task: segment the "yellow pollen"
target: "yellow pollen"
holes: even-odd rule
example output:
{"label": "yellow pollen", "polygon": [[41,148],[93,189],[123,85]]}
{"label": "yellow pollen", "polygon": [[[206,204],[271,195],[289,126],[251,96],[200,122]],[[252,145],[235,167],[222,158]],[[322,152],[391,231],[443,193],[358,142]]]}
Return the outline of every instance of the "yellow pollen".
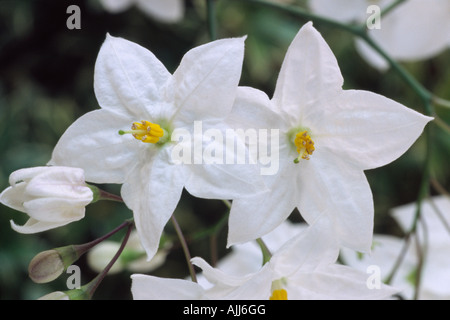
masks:
{"label": "yellow pollen", "polygon": [[131,130],[126,131],[120,130],[119,134],[123,135],[124,134],[131,134],[136,139],[141,141],[145,143],[157,143],[164,134],[164,130],[158,125],[145,120],[140,121],[142,122],[134,122],[131,127]]}
{"label": "yellow pollen", "polygon": [[271,296],[270,299],[271,300],[288,300],[287,293],[288,292],[284,289],[278,289],[273,291]]}
{"label": "yellow pollen", "polygon": [[298,151],[299,155],[294,161],[295,163],[299,163],[300,159],[302,159],[309,160],[310,158],[315,149],[313,140],[311,138],[308,134],[306,130],[305,131],[299,132],[296,134],[295,138],[294,143],[297,148],[297,153]]}

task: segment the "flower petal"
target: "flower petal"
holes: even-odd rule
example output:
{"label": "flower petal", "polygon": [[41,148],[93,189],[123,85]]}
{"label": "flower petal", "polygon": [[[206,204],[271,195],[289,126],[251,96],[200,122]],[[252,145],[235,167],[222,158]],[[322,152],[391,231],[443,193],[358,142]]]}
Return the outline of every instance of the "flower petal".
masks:
{"label": "flower petal", "polygon": [[[401,4],[382,18],[381,28],[369,30],[369,36],[389,55],[395,60],[404,61],[416,61],[430,58],[438,54],[449,47],[448,36],[450,28],[450,21],[449,17],[450,7],[450,2],[445,0],[435,0],[433,6],[429,6],[429,2],[421,0],[411,0]],[[357,41],[357,50],[374,66],[382,70],[389,66],[380,55],[362,41]],[[423,19],[415,19],[419,14]],[[434,23],[429,23],[431,18]]]}
{"label": "flower petal", "polygon": [[107,11],[113,13],[118,13],[124,11],[129,8],[132,4],[133,0],[100,0],[100,2]]}
{"label": "flower petal", "polygon": [[339,253],[339,243],[336,238],[332,223],[323,213],[322,215],[317,217],[313,223],[286,242],[272,257],[269,263],[274,272],[280,277],[289,277],[299,270],[303,273],[308,272],[312,272],[321,265],[326,265],[335,263]]}
{"label": "flower petal", "polygon": [[[299,191],[295,182],[295,176],[288,169],[287,171],[282,164],[281,169],[276,175],[268,176],[264,179],[265,183],[270,191],[253,196],[234,199],[231,208],[229,220],[229,229],[227,247],[236,244],[256,239],[266,234],[274,229],[287,219],[294,209],[298,201],[297,196]],[[287,188],[282,186],[289,186]]]}
{"label": "flower petal", "polygon": [[94,82],[94,88],[97,99],[101,107],[124,115],[134,115],[137,121],[147,118],[152,119],[156,119],[159,115],[159,111],[164,100],[164,88],[171,75],[160,61],[148,50],[130,41],[120,38],[113,37],[108,34],[104,43],[101,48],[95,65]]}
{"label": "flower petal", "polygon": [[299,180],[302,184],[298,196],[298,207],[301,214],[308,223],[312,224],[321,213],[325,214],[334,226],[334,230],[342,245],[363,252],[369,252],[372,242],[374,208],[371,190],[363,171],[355,168],[350,164],[330,153],[318,148],[311,160],[302,162]]}
{"label": "flower petal", "polygon": [[423,115],[383,96],[370,92],[358,90],[345,90],[329,104],[333,105],[334,111],[323,118],[323,123],[316,125],[321,127],[316,130],[318,133],[316,142],[347,161],[364,170],[376,168],[387,164],[395,160],[408,150],[421,134],[425,125],[433,119]]}
{"label": "flower petal", "polygon": [[399,290],[390,286],[380,283],[380,287],[370,288],[367,284],[368,278],[370,274],[353,269],[349,267],[335,264],[316,269],[314,273],[299,273],[296,277],[292,277],[293,283],[288,288],[289,293],[292,293],[293,299],[320,300],[372,300],[387,299],[398,292]]}
{"label": "flower petal", "polygon": [[196,120],[204,120],[210,118],[224,118],[231,110],[235,95],[236,89],[240,79],[242,65],[244,52],[244,42],[245,38],[234,38],[218,40],[196,47],[185,54],[178,68],[173,75],[174,82],[175,104],[178,110],[174,120],[180,120],[184,123],[190,123]]}
{"label": "flower petal", "polygon": [[52,158],[49,164],[54,165],[62,165],[81,168],[85,170],[86,180],[91,182],[100,183],[123,183],[129,173],[137,163],[137,155],[141,147],[146,147],[131,136],[122,136],[117,132],[122,129],[128,130],[134,120],[106,110],[95,110],[84,115],[75,121],[66,131],[60,139],[53,151]]}
{"label": "flower petal", "polygon": [[132,282],[131,291],[134,300],[196,300],[204,298],[204,291],[201,286],[194,282],[180,279],[168,279],[140,274],[134,274],[131,276]]}
{"label": "flower petal", "polygon": [[6,188],[0,195],[0,203],[1,203],[17,211],[26,212],[23,203],[29,199],[29,198],[25,196],[25,189],[27,185],[24,181],[23,183],[18,183],[11,187]]}
{"label": "flower petal", "polygon": [[183,18],[184,12],[184,5],[182,0],[137,0],[137,6],[144,12],[155,19],[167,23],[173,23],[177,22]]}
{"label": "flower petal", "polygon": [[133,212],[136,228],[140,238],[143,247],[147,254],[147,260],[150,261],[157,251],[162,233],[164,228],[174,211],[180,199],[183,188],[184,182],[186,178],[182,166],[174,165],[170,163],[170,151],[163,147],[153,158],[142,164],[137,166],[135,170],[127,177],[127,181],[123,184],[121,192],[124,202]]}
{"label": "flower petal", "polygon": [[24,234],[31,234],[45,231],[63,226],[75,221],[75,220],[56,222],[51,222],[39,221],[32,218],[30,218],[24,225],[20,226],[15,223],[11,220],[10,222],[11,226],[11,228],[17,232]]}
{"label": "flower petal", "polygon": [[297,117],[297,121],[302,116],[299,111],[304,111],[314,107],[318,102],[328,101],[329,97],[341,91],[343,80],[338,64],[334,55],[328,45],[317,30],[313,26],[311,21],[302,27],[290,46],[287,52],[278,78],[274,95],[272,101],[280,108],[293,117]]}

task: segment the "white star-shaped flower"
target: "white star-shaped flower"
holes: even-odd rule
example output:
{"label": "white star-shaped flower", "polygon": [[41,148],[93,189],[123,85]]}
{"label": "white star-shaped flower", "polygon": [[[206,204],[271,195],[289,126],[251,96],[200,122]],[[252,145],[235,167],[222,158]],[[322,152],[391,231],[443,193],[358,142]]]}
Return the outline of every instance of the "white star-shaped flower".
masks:
{"label": "white star-shaped flower", "polygon": [[202,162],[194,149],[194,159],[191,163],[177,161],[178,153],[191,152],[191,148],[197,149],[216,144],[223,147],[219,140],[215,141],[204,140],[202,134],[194,130],[199,122],[203,130],[214,129],[231,110],[240,76],[243,58],[244,38],[218,40],[195,48],[186,53],[174,74],[170,74],[160,61],[148,50],[132,42],[107,35],[96,62],[94,78],[94,90],[101,109],[87,113],[74,122],[63,135],[54,150],[50,164],[76,165],[85,169],[86,179],[94,183],[114,183],[123,184],[121,191],[122,197],[129,208],[133,210],[136,227],[150,260],[157,250],[162,230],[177,206],[184,186],[193,195],[201,198],[230,199],[254,192],[259,192],[263,183],[258,174],[250,170],[250,166]]}
{"label": "white star-shaped flower", "polygon": [[251,196],[233,201],[230,214],[228,245],[245,242],[262,236],[280,225],[296,207],[308,223],[314,223],[318,213],[324,213],[333,224],[342,245],[364,252],[369,251],[372,241],[374,208],[371,190],[363,171],[382,166],[398,158],[415,142],[422,132],[424,127],[432,118],[425,116],[383,96],[367,91],[342,89],[343,81],[336,59],[325,41],[311,23],[307,23],[299,32],[288,49],[279,76],[273,98],[269,99],[265,93],[249,87],[240,87],[233,110],[228,120],[230,126],[245,128],[271,128],[279,130],[279,169],[275,174],[263,176],[270,193]]}

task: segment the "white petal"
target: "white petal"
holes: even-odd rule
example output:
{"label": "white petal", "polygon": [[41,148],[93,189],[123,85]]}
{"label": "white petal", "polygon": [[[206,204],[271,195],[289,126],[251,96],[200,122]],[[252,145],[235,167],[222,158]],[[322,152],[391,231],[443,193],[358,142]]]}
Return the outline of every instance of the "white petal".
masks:
{"label": "white petal", "polygon": [[106,10],[112,13],[116,13],[124,11],[130,7],[133,3],[135,1],[131,0],[100,0],[100,2]]}
{"label": "white petal", "polygon": [[227,274],[217,268],[213,268],[201,258],[196,257],[191,260],[193,264],[201,268],[206,279],[215,285],[207,291],[208,297],[212,299],[237,300],[257,300],[268,299],[270,295],[270,289],[273,278],[272,272],[267,264],[258,271],[258,272],[245,275],[246,276],[236,276]]}
{"label": "white petal", "polygon": [[371,275],[345,266],[334,264],[316,270],[312,273],[299,273],[297,277],[289,279],[294,283],[288,287],[288,294],[291,293],[289,297],[293,299],[322,300],[371,300],[388,299],[400,290],[383,284],[378,288],[369,288],[367,284],[368,278]]}
{"label": "white petal", "polygon": [[94,81],[94,88],[96,96],[101,107],[125,115],[134,115],[137,119],[134,121],[157,119],[161,108],[164,108],[164,88],[171,75],[160,61],[148,50],[139,45],[127,40],[107,35],[106,39],[100,50],[95,66]]}
{"label": "white petal", "polygon": [[360,21],[366,14],[367,5],[367,1],[357,0],[335,0],[331,1],[327,0],[311,0],[307,3],[313,12],[321,16],[331,18],[338,21],[345,22]]}
{"label": "white petal", "polygon": [[283,165],[277,175],[265,177],[265,182],[270,191],[259,195],[233,200],[229,220],[229,229],[227,246],[256,239],[266,234],[274,229],[282,223],[293,211],[298,201],[297,196],[299,192],[298,187],[295,183],[295,174],[285,169]]}
{"label": "white petal", "polygon": [[142,11],[146,13],[150,16],[162,22],[171,23],[177,22],[183,18],[184,12],[184,3],[180,0],[137,0],[137,5]]}
{"label": "white petal", "polygon": [[50,222],[39,221],[32,218],[30,218],[24,225],[20,226],[14,223],[12,220],[10,221],[12,229],[16,231],[17,232],[25,234],[31,234],[45,231],[63,226],[68,224],[69,223],[74,222],[72,221]]}
{"label": "white petal", "polygon": [[231,110],[236,93],[236,89],[240,79],[244,50],[244,42],[245,38],[234,38],[214,41],[195,48],[186,53],[174,74],[175,94],[175,103],[178,109],[175,119],[180,120],[184,123],[190,123],[195,120],[203,120],[209,118],[224,118]]}
{"label": "white petal", "polygon": [[356,169],[343,160],[330,153],[317,148],[310,160],[301,162],[299,182],[302,186],[298,195],[298,207],[301,214],[308,223],[313,223],[319,214],[324,213],[333,223],[335,232],[343,245],[362,252],[369,252],[372,241],[374,208],[371,190],[363,171]]}
{"label": "white petal", "polygon": [[193,300],[202,299],[204,295],[204,290],[197,283],[185,280],[177,279],[166,279],[153,276],[138,274],[134,274],[131,276],[132,282],[131,290],[134,300]]}
{"label": "white petal", "polygon": [[52,197],[70,200],[71,199],[88,203],[92,202],[93,196],[93,192],[85,183],[84,171],[78,168],[60,167],[47,167],[49,169],[41,173],[28,182],[25,192],[31,197]]}
{"label": "white petal", "polygon": [[0,195],[0,202],[5,205],[17,211],[26,212],[24,206],[23,208],[23,203],[30,199],[25,196],[25,189],[27,184],[24,182],[16,184],[14,187],[9,187],[4,190]]}
{"label": "white petal", "polygon": [[408,150],[421,134],[425,125],[433,118],[427,117],[392,100],[371,92],[355,90],[346,90],[334,100],[329,102],[334,108],[333,112],[323,118],[323,122],[317,130],[317,142],[323,146],[343,159],[362,169],[373,169],[387,164],[395,160]]}
{"label": "white petal", "polygon": [[24,208],[29,216],[37,220],[47,222],[63,222],[80,220],[84,217],[85,207],[90,201],[86,201],[85,199],[64,199],[47,197],[45,198],[37,198],[33,200],[30,200],[24,203]]}
{"label": "white petal", "polygon": [[318,266],[331,264],[336,262],[339,252],[339,246],[332,224],[327,218],[322,216],[316,218],[316,221],[289,240],[273,255],[269,263],[276,274],[280,277],[289,277],[299,270],[303,273],[314,271]]}
{"label": "white petal", "polygon": [[277,106],[296,119],[301,120],[302,113],[315,106],[319,102],[328,100],[330,96],[333,96],[341,90],[343,83],[343,79],[336,59],[328,45],[317,30],[313,27],[311,21],[301,28],[299,32],[291,44],[287,52],[278,78],[274,95],[272,100]]}
{"label": "white petal", "polygon": [[274,107],[269,98],[263,91],[249,87],[238,87],[235,101],[231,112],[225,120],[229,127],[235,129],[252,129],[256,130],[263,129],[279,129],[285,126],[284,120],[282,118],[277,112],[278,110]]}
{"label": "white petal", "polygon": [[[430,58],[448,48],[448,34],[450,31],[450,4],[448,0],[435,0],[432,7],[427,0],[411,0],[402,4],[383,18],[381,28],[370,30],[369,34],[389,55],[395,59],[402,61],[415,61]],[[416,19],[417,15],[424,17],[421,19]]]}
{"label": "white petal", "polygon": [[135,119],[131,119],[106,110],[95,110],[84,115],[75,121],[66,131],[60,139],[53,151],[52,158],[49,164],[54,165],[60,165],[83,168],[85,171],[86,180],[91,182],[100,183],[123,183],[126,177],[136,164],[138,155],[141,148],[148,147],[130,135],[119,135],[119,130],[128,130]]}
{"label": "white petal", "polygon": [[149,261],[155,254],[158,248],[162,232],[165,226],[173,213],[180,199],[186,177],[185,177],[182,166],[174,165],[170,163],[170,158],[169,151],[163,148],[156,154],[154,158],[136,167],[122,187],[121,193],[125,203],[133,212],[136,228]]}

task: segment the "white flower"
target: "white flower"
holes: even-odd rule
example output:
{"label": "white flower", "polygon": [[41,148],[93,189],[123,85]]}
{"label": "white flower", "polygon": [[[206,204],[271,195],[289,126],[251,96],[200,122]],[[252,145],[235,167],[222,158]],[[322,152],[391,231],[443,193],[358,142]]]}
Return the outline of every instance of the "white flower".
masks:
{"label": "white flower", "polygon": [[108,12],[115,13],[122,12],[126,10],[133,5],[134,5],[150,17],[151,17],[162,22],[170,23],[174,23],[179,21],[183,18],[184,12],[184,4],[183,0],[100,0],[100,2]]}
{"label": "white flower", "polygon": [[[400,61],[416,61],[430,58],[449,48],[450,44],[450,0],[409,0],[403,2],[390,12],[381,16],[379,28],[373,28],[368,31],[369,36],[388,54],[394,59]],[[391,0],[376,1],[371,0],[313,0],[308,3],[314,12],[343,22],[355,21],[364,24],[369,17],[366,9],[371,5],[377,5],[382,10],[395,1]],[[381,70],[388,69],[388,63],[376,52],[363,41],[358,39],[356,45],[359,52],[369,63]]]}
{"label": "white flower", "polygon": [[[338,248],[334,240],[333,231],[322,225],[313,225],[280,248],[265,265],[256,272],[240,276],[226,274],[222,270],[213,268],[200,258],[193,258],[192,262],[201,268],[205,278],[214,285],[207,289],[195,283],[186,280],[166,279],[137,274],[132,276],[132,293],[134,299],[194,299],[255,300],[280,299],[381,299],[388,298],[398,290],[381,284],[378,289],[371,289],[366,285],[367,274],[342,265],[335,264],[338,252]],[[329,233],[324,234],[323,229],[328,229]]]}
{"label": "white flower", "polygon": [[[250,166],[200,162],[195,157],[193,164],[178,162],[173,159],[176,150],[190,151],[190,147],[194,147],[194,158],[204,144],[218,144],[223,147],[218,141],[209,142],[203,140],[203,135],[194,131],[199,122],[204,130],[214,129],[216,124],[231,111],[241,71],[244,47],[244,38],[218,40],[195,48],[186,53],[176,71],[171,75],[157,58],[148,50],[132,42],[108,35],[99,53],[95,68],[94,89],[101,109],[87,113],[72,124],[63,135],[54,150],[50,163],[84,167],[87,179],[94,183],[122,183],[121,195],[128,207],[133,210],[135,223],[143,245],[150,260],[156,251],[163,229],[178,204],[183,188],[196,197],[218,199],[233,199],[261,189],[262,181],[258,174],[250,170]],[[187,134],[178,140],[179,132]]]}
{"label": "white flower", "polygon": [[[357,256],[354,252],[344,248],[341,252],[344,263],[361,271],[365,270],[371,265],[379,266],[383,277],[387,277],[393,271],[397,260],[401,262],[393,276],[391,284],[401,290],[400,295],[408,299],[413,299],[416,279],[420,262],[418,252],[420,252],[423,260],[419,286],[418,298],[423,300],[450,299],[450,279],[448,271],[450,267],[450,235],[448,227],[450,223],[450,201],[448,197],[442,196],[437,196],[423,201],[421,209],[421,218],[418,223],[418,234],[411,237],[408,247],[405,247],[405,239],[387,235],[375,234],[373,249],[370,255]],[[392,214],[403,230],[407,233],[411,228],[415,217],[417,206],[416,202],[392,208]],[[418,251],[417,243],[420,247],[420,251]]]}
{"label": "white flower", "polygon": [[314,223],[318,213],[324,213],[333,224],[341,245],[365,252],[370,250],[373,230],[373,198],[364,171],[382,166],[401,156],[419,137],[424,127],[431,119],[385,97],[371,92],[356,90],[342,90],[343,80],[336,59],[327,44],[311,23],[307,23],[299,32],[288,49],[276,86],[274,95],[271,100],[261,91],[246,87],[239,88],[233,111],[228,120],[231,126],[250,128],[279,128],[279,170],[277,174],[264,176],[264,181],[271,192],[234,200],[230,213],[228,245],[245,242],[262,236],[281,224],[296,207],[309,225]]}
{"label": "white flower", "polygon": [[0,202],[14,209],[28,214],[30,217],[24,226],[20,226],[11,221],[11,225],[14,230],[21,233],[35,233],[59,227],[83,218],[85,214],[85,206],[89,204],[93,199],[93,192],[86,184],[83,170],[78,168],[60,167],[35,167],[17,170],[10,175],[9,180],[11,186],[4,190],[0,195]]}

